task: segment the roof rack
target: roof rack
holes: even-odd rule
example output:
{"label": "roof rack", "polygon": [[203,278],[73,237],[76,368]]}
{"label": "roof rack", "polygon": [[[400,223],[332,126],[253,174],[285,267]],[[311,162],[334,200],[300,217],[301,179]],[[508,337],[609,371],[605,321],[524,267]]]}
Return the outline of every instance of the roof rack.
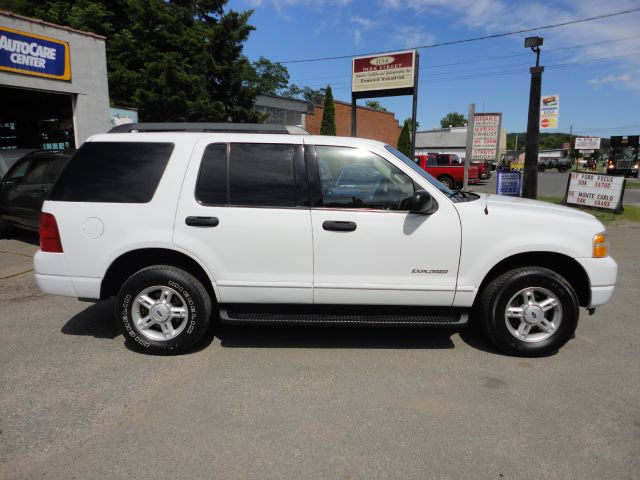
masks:
{"label": "roof rack", "polygon": [[194,123],[184,122],[182,123],[132,123],[119,125],[112,128],[108,133],[156,132],[211,132],[244,133],[279,134],[309,134],[302,127],[296,126],[273,124],[237,123]]}

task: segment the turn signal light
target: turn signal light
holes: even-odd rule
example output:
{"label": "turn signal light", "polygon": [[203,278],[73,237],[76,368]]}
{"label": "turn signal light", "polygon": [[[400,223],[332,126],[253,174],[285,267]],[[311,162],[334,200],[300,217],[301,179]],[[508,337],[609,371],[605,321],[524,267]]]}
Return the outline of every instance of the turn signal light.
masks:
{"label": "turn signal light", "polygon": [[63,253],[63,249],[55,216],[49,213],[41,213],[39,221],[40,248],[42,252],[56,253]]}
{"label": "turn signal light", "polygon": [[600,233],[595,235],[593,239],[593,258],[602,258],[608,256],[608,251],[609,243],[605,233]]}

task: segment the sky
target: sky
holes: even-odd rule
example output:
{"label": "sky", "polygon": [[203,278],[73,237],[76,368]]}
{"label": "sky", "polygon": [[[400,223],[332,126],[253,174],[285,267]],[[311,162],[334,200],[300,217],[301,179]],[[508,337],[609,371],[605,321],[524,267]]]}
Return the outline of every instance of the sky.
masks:
{"label": "sky", "polygon": [[[469,103],[475,103],[476,112],[503,112],[503,127],[510,132],[526,132],[530,82],[529,67],[535,65],[535,53],[524,48],[524,37],[539,36],[545,38],[541,51],[541,65],[545,66],[542,82],[542,95],[560,95],[559,128],[548,132],[568,132],[572,126],[574,134],[601,136],[640,134],[640,12],[556,28],[449,46],[418,49],[420,60],[418,106],[419,131],[440,127],[440,118],[453,111],[467,114]],[[249,22],[256,28],[245,45],[245,54],[251,61],[263,56],[288,68],[291,83],[318,88],[331,85],[336,100],[351,102],[351,59],[294,63],[285,63],[294,60],[347,55],[352,56],[409,49],[433,44],[544,26],[632,9],[640,7],[640,0],[571,0],[561,1],[455,0],[230,0],[227,7],[237,11],[254,10]],[[411,117],[412,97],[404,96],[375,98],[386,108],[394,113],[400,122]]]}

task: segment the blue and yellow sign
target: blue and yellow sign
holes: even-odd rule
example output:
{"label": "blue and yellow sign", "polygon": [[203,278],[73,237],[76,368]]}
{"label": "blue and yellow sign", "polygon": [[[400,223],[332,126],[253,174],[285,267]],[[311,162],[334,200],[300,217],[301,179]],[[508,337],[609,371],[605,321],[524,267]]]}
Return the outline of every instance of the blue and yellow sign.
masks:
{"label": "blue and yellow sign", "polygon": [[29,75],[67,81],[71,80],[70,55],[69,44],[66,42],[0,26],[0,70]]}

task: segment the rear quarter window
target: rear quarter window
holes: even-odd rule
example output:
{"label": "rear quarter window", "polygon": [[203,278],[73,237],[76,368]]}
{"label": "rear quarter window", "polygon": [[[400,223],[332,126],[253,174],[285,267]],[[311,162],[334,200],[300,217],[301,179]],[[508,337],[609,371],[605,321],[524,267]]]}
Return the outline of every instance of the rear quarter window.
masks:
{"label": "rear quarter window", "polygon": [[147,203],[152,199],[174,148],[174,143],[146,142],[87,142],[75,153],[61,173],[52,190],[49,199],[56,201],[83,202],[137,203]]}

